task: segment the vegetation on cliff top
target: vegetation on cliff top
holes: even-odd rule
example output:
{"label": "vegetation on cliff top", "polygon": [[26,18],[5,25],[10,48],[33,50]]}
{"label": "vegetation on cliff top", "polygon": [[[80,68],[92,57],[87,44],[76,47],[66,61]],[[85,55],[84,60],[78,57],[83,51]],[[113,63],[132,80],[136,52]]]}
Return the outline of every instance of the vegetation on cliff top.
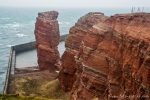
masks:
{"label": "vegetation on cliff top", "polygon": [[20,96],[17,94],[8,94],[2,95],[4,94],[0,94],[0,100],[62,100],[60,99],[53,99],[47,98],[33,97],[26,97]]}
{"label": "vegetation on cliff top", "polygon": [[[69,93],[66,93],[62,91],[60,84],[58,80],[59,79],[51,80],[45,79],[41,76],[40,75],[38,76],[34,74],[35,75],[26,75],[22,76],[24,75],[18,76],[20,75],[14,76],[12,75],[11,77],[9,86],[10,86],[8,93],[11,94],[19,94],[19,96],[29,96],[31,99],[28,100],[35,100],[31,97],[38,97],[51,98],[55,100],[57,99],[58,100],[69,100],[70,98]],[[25,99],[20,99],[23,100],[27,100]],[[37,100],[39,99],[34,99]]]}

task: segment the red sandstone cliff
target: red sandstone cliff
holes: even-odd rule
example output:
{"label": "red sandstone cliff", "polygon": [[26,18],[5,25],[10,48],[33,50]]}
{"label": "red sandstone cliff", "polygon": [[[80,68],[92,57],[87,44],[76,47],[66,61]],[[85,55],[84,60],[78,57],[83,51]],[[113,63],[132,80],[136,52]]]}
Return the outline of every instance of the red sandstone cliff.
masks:
{"label": "red sandstone cliff", "polygon": [[149,46],[150,40],[150,14],[148,13],[119,14],[106,18],[103,14],[99,13],[89,13],[79,19],[77,23],[71,28],[68,36],[65,42],[66,50],[62,57],[62,68],[60,72],[59,79],[61,84],[64,91],[71,91],[71,96],[72,96],[71,100],[90,100],[95,97],[99,98],[99,100],[150,100],[150,44]]}
{"label": "red sandstone cliff", "polygon": [[59,58],[59,54],[57,46],[58,46],[60,37],[59,30],[59,25],[57,20],[58,12],[54,11],[47,11],[49,12],[44,12],[38,13],[38,16],[36,20],[35,27],[35,32],[34,32],[36,40],[37,54],[38,58],[38,62],[39,68],[43,70],[44,69],[48,69],[52,70],[56,69],[55,63],[56,64],[58,62]]}
{"label": "red sandstone cliff", "polygon": [[[82,50],[81,49],[81,43],[83,40],[89,29],[89,28],[107,18],[103,13],[89,13],[82,17],[81,17],[75,25],[76,26],[71,27],[69,33],[68,37],[66,38],[65,43],[66,50],[62,56],[62,68],[59,75],[59,79],[62,86],[63,90],[67,92],[67,91],[71,91],[71,90],[73,86],[73,82],[74,84],[75,80],[79,80],[80,79],[79,76],[81,75],[78,75],[82,72],[82,68],[81,63],[79,63],[75,60],[75,56],[84,51]],[[78,74],[74,74],[77,72],[78,72]],[[80,53],[78,52],[81,51]],[[94,40],[93,42],[95,42]]]}

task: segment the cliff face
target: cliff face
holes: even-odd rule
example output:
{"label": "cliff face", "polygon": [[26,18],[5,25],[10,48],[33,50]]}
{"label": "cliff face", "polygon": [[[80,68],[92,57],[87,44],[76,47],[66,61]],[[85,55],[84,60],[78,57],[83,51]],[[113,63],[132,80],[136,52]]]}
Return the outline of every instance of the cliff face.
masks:
{"label": "cliff face", "polygon": [[150,14],[146,13],[123,14],[119,14],[106,18],[103,14],[97,13],[89,13],[79,19],[75,26],[71,28],[68,36],[65,42],[66,50],[62,57],[62,69],[60,73],[59,79],[64,91],[72,91],[72,100],[90,100],[95,97],[99,98],[101,100],[149,100],[150,98],[150,45],[149,47],[150,39]]}
{"label": "cliff face", "polygon": [[62,68],[59,75],[59,79],[62,86],[63,90],[67,92],[67,91],[71,91],[72,88],[75,81],[75,80],[79,80],[80,79],[78,74],[74,74],[79,71],[80,73],[82,69],[82,66],[78,66],[82,64],[77,65],[77,63],[74,57],[74,56],[78,55],[79,51],[82,51],[80,47],[80,45],[83,40],[83,39],[87,33],[90,27],[94,26],[93,25],[98,23],[107,18],[103,13],[89,13],[79,19],[77,23],[76,22],[75,26],[71,27],[69,33],[68,37],[66,38],[65,43],[66,50],[62,56]]}
{"label": "cliff face", "polygon": [[50,11],[48,12],[44,12],[38,13],[38,16],[36,20],[35,27],[35,32],[34,32],[36,40],[37,54],[38,58],[38,62],[39,68],[43,70],[44,69],[48,69],[52,70],[56,69],[55,63],[56,65],[59,60],[59,53],[57,47],[59,43],[60,36],[59,31],[59,25],[57,20],[58,12],[54,11]]}

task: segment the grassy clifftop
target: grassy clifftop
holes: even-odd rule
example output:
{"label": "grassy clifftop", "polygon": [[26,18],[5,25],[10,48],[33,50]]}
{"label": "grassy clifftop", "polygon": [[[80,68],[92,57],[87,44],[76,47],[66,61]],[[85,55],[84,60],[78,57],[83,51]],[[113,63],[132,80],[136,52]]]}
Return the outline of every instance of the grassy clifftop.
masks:
{"label": "grassy clifftop", "polygon": [[[36,99],[33,97],[39,97],[48,98],[50,99],[42,99],[45,100],[69,100],[70,98],[69,93],[66,93],[62,91],[60,84],[58,80],[59,79],[49,79],[50,76],[46,75],[48,76],[42,74],[38,75],[34,74],[30,75],[26,74],[27,75],[18,75],[14,76],[16,75],[10,77],[10,82],[8,92],[10,94],[20,94],[18,95],[22,97],[27,96],[31,98],[29,99],[30,98],[26,99],[27,98],[19,99],[20,100],[42,100],[40,99]],[[1,96],[4,97],[6,96]],[[19,96],[18,98],[20,98]],[[11,100],[13,100],[12,98]],[[15,98],[14,100],[16,100]],[[49,78],[46,78],[47,77]]]}
{"label": "grassy clifftop", "polygon": [[24,97],[20,96],[17,94],[8,94],[2,95],[4,94],[0,94],[0,100],[63,100],[61,99],[53,99],[47,98],[33,97]]}

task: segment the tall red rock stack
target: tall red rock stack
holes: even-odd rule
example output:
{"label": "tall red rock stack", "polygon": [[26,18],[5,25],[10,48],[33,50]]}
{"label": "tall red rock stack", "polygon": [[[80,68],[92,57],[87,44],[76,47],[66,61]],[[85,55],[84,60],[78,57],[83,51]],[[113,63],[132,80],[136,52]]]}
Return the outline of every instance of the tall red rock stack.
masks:
{"label": "tall red rock stack", "polygon": [[54,11],[47,11],[49,12],[44,12],[38,13],[38,16],[36,20],[35,27],[35,32],[34,32],[36,40],[37,53],[38,59],[38,63],[39,67],[41,70],[48,69],[52,70],[56,69],[55,63],[56,64],[58,62],[59,58],[58,46],[60,38],[59,29],[59,25],[57,20],[58,14],[58,12]]}
{"label": "tall red rock stack", "polygon": [[96,97],[100,100],[150,100],[150,40],[150,13],[143,13],[121,14],[117,14],[108,18],[107,18],[102,14],[96,13],[92,13],[84,16],[79,19],[75,26],[71,28],[68,36],[65,42],[66,50],[62,57],[62,69],[60,73],[59,79],[61,84],[64,91],[71,91],[71,100],[90,100]]}

